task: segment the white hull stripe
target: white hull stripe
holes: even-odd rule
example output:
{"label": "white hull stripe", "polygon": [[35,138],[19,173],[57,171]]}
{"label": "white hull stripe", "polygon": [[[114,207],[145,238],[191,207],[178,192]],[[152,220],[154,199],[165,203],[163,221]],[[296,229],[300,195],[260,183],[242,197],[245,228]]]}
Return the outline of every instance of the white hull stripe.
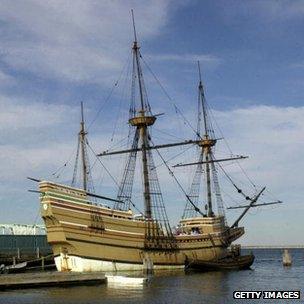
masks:
{"label": "white hull stripe", "polygon": [[145,234],[141,233],[129,232],[116,230],[112,229],[107,229],[106,227],[105,231],[113,232],[117,233],[130,234],[143,236]]}
{"label": "white hull stripe", "polygon": [[75,226],[88,228],[88,225],[81,224],[77,223],[75,223],[64,221],[58,221],[63,224],[71,225]]}

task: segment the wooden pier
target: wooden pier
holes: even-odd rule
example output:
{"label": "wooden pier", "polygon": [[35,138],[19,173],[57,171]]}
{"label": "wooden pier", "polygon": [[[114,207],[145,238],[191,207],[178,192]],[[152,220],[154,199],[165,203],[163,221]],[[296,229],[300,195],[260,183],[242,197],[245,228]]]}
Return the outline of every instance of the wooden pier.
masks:
{"label": "wooden pier", "polygon": [[106,278],[104,274],[99,272],[82,273],[72,272],[61,272],[53,271],[51,272],[28,273],[16,274],[0,275],[0,290],[10,289],[29,288],[56,286],[83,285],[99,284],[106,283]]}

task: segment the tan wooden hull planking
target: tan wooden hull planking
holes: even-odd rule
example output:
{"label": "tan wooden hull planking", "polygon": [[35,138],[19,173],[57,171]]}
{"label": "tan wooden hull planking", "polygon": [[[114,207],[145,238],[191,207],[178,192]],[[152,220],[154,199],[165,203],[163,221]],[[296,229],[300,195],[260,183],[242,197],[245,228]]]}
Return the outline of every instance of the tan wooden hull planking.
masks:
{"label": "tan wooden hull planking", "polygon": [[[228,253],[228,246],[245,232],[243,228],[226,229],[223,216],[207,217],[198,217],[180,220],[181,231],[178,235],[153,238],[153,232],[159,229],[157,223],[147,221],[142,218],[134,216],[131,210],[127,211],[114,210],[108,207],[89,202],[85,191],[79,189],[44,181],[39,184],[41,195],[41,214],[47,230],[47,239],[53,250],[58,271],[78,271],[82,272],[91,271],[145,270],[183,268],[188,259],[195,259],[208,261],[225,257]],[[192,228],[199,228],[200,234],[191,234]],[[147,239],[147,233],[150,233],[151,237]]]}

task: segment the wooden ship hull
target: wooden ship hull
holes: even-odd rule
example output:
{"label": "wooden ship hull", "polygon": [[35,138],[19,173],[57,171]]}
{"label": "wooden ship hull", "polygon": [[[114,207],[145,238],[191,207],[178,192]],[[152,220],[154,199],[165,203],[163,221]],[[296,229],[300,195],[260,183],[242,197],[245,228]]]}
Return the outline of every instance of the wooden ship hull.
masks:
{"label": "wooden ship hull", "polygon": [[[146,235],[148,231],[156,231],[160,228],[156,224],[133,216],[132,211],[123,211],[115,210],[89,202],[85,191],[80,189],[70,187],[49,182],[43,181],[39,183],[41,195],[41,214],[46,226],[48,241],[53,250],[57,271],[77,271],[81,272],[94,271],[113,271],[136,270],[170,269],[184,268],[186,261],[190,259],[209,261],[223,258],[229,254],[228,246],[236,239],[240,237],[244,232],[243,228],[236,228],[227,230],[222,217],[198,217],[191,219],[185,219],[181,221],[182,233],[173,237],[161,236],[155,237]],[[199,227],[202,232],[191,236],[190,232],[193,227]]]}

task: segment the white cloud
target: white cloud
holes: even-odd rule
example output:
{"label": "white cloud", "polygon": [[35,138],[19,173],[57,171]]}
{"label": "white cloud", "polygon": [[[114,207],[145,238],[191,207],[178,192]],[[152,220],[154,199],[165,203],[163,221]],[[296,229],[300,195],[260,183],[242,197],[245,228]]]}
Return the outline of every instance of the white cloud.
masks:
{"label": "white cloud", "polygon": [[[243,222],[247,228],[248,233],[242,242],[261,244],[273,243],[272,237],[277,238],[276,244],[281,243],[298,244],[299,234],[294,235],[293,230],[302,225],[300,219],[304,215],[304,209],[302,204],[304,171],[303,161],[304,139],[304,107],[253,106],[245,109],[237,109],[226,112],[214,112],[234,153],[249,155],[249,159],[241,162],[244,169],[258,187],[266,186],[266,192],[261,201],[266,202],[273,201],[278,199],[284,201],[283,205],[261,209],[257,215],[258,210],[253,211],[253,215],[247,216]],[[227,169],[242,189],[247,191],[248,182],[237,166],[228,166]],[[258,241],[255,235],[256,228],[260,231],[265,230],[268,235]],[[289,227],[284,227],[285,222],[289,222]],[[284,224],[278,228],[278,221]],[[228,205],[235,204],[230,202],[228,197]],[[238,183],[245,180],[246,184]]]}
{"label": "white cloud", "polygon": [[28,173],[38,169],[40,173],[45,167],[50,168],[49,166],[63,162],[57,158],[62,155],[62,151],[70,150],[71,139],[62,137],[67,135],[66,129],[68,125],[73,125],[77,116],[75,108],[65,105],[55,105],[40,103],[31,103],[28,101],[10,99],[1,95],[0,100],[1,113],[0,114],[0,131],[1,135],[0,146],[0,162],[4,171],[6,174],[1,175],[1,182],[17,180],[24,177]]}
{"label": "white cloud", "polygon": [[251,156],[249,160],[244,162],[244,164],[258,182],[260,184],[268,184],[271,180],[272,187],[285,195],[289,192],[289,188],[284,186],[288,182],[294,188],[301,189],[301,183],[303,171],[303,164],[301,155],[304,148],[304,107],[285,107],[263,106],[256,106],[245,109],[238,109],[226,112],[215,112],[215,115],[225,133],[228,140],[233,148],[234,152],[246,154]]}
{"label": "white cloud", "polygon": [[53,78],[62,78],[69,81],[99,82],[106,82],[108,72],[118,69],[127,56],[127,51],[132,40],[132,27],[130,13],[130,9],[134,8],[140,38],[145,39],[157,35],[166,22],[169,8],[169,1],[69,1],[0,1],[0,17],[3,23],[3,32],[1,36],[1,46],[2,60],[12,68],[31,72],[40,77]]}
{"label": "white cloud", "polygon": [[75,114],[75,110],[73,107],[66,105],[59,105],[39,103],[38,102],[34,103],[29,100],[11,98],[4,96],[0,96],[0,106],[2,110],[0,113],[0,131],[5,133],[13,129],[17,131],[21,129],[38,128],[46,128],[64,122],[68,116],[69,112]]}
{"label": "white cloud", "polygon": [[[262,229],[279,238],[283,243],[288,241],[288,230],[275,224],[282,216],[282,214],[297,209],[297,215],[303,215],[302,198],[304,194],[302,182],[304,178],[304,173],[302,154],[304,147],[304,107],[285,107],[255,106],[248,108],[225,111],[213,111],[215,116],[234,153],[250,155],[250,159],[241,163],[246,171],[258,185],[266,185],[275,197],[284,201],[284,205],[269,212],[265,211],[254,216],[249,215],[243,220],[248,232],[245,238],[245,243],[256,242],[254,233],[256,225]],[[73,161],[72,153],[76,147],[76,138],[78,130],[78,107],[72,107],[64,105],[47,105],[42,103],[23,105],[14,100],[9,102],[2,98],[1,105],[0,130],[1,134],[0,161],[2,170],[1,183],[1,197],[3,210],[12,208],[8,201],[12,198],[18,202],[17,209],[26,207],[29,219],[35,212],[37,204],[28,205],[29,197],[23,194],[30,187],[36,187],[26,183],[25,178],[28,175],[44,178],[50,178],[52,173],[66,161],[70,159],[69,170],[66,175],[61,177],[61,181],[70,179],[72,174],[71,170]],[[158,170],[165,201],[172,222],[176,222],[182,212],[184,200],[169,176],[165,167],[161,166]],[[105,149],[111,136],[110,132],[106,131],[99,134],[91,134],[91,144],[98,152]],[[108,195],[115,195],[116,187],[99,166],[96,176],[103,175],[105,180],[99,191],[104,191]],[[117,158],[112,157],[104,162],[118,180],[123,166],[123,156],[117,163]],[[185,188],[190,180],[190,170],[175,171]],[[244,177],[232,166],[226,166],[226,170],[238,181],[242,178],[248,184]],[[176,124],[165,125],[167,131],[177,135],[179,129]],[[11,219],[2,217],[1,221],[22,221],[18,214],[13,214]],[[299,218],[295,217],[290,227],[300,225]],[[224,149],[221,140],[217,151],[221,153]],[[136,188],[140,191],[140,175],[138,175]],[[9,143],[3,140],[6,133],[10,134]],[[193,160],[193,153],[183,155]],[[136,195],[135,202],[140,204],[140,196]],[[265,237],[261,242],[266,243],[272,240]],[[180,161],[176,159],[170,162],[172,165]],[[235,204],[228,199],[226,203],[230,205]],[[156,158],[156,164],[161,164],[160,160]],[[167,151],[161,151],[168,158]],[[118,164],[113,167],[113,161]],[[236,216],[230,215],[231,220]],[[294,242],[296,237],[289,241]],[[179,137],[184,136],[180,132]]]}

